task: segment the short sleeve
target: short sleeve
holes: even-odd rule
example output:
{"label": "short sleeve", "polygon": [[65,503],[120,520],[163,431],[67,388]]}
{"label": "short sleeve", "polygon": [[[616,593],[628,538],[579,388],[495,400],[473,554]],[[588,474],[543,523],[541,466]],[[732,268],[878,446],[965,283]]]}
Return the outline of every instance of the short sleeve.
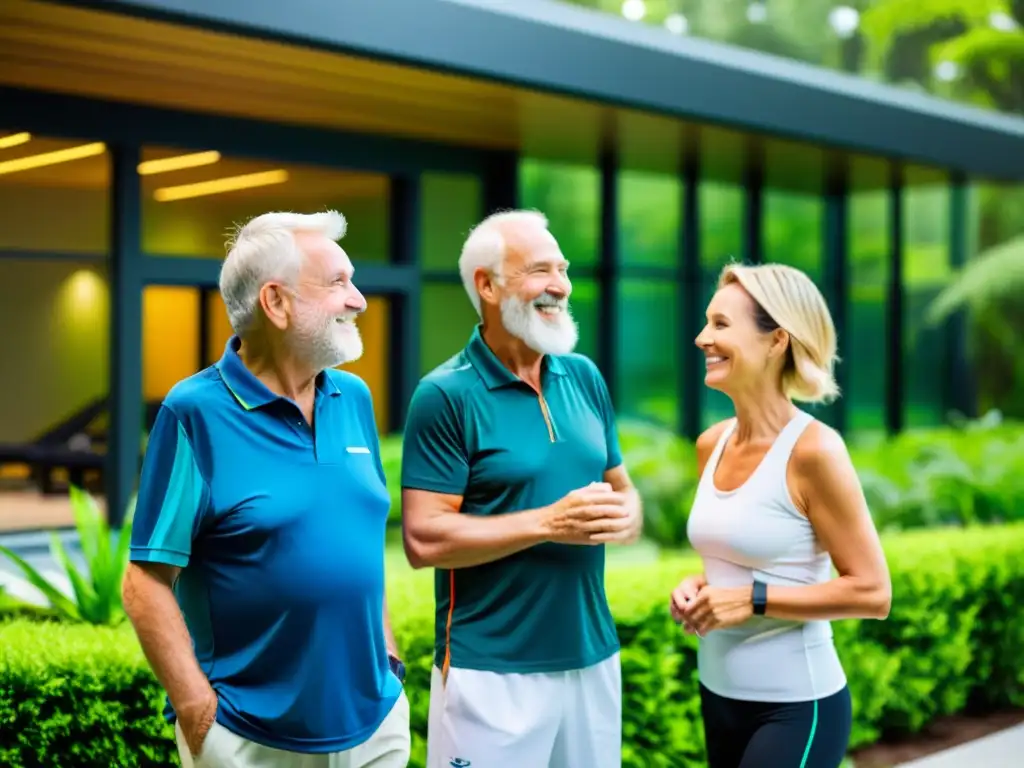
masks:
{"label": "short sleeve", "polygon": [[142,469],[131,531],[130,556],[132,561],[161,563],[184,568],[190,560],[195,524],[208,502],[208,488],[197,464],[191,443],[181,422],[172,410],[164,404],[159,410],[150,434]]}
{"label": "short sleeve", "polygon": [[469,476],[469,465],[464,435],[464,426],[454,405],[444,391],[433,382],[420,382],[410,402],[403,441],[402,487],[455,495],[464,495]]}
{"label": "short sleeve", "polygon": [[606,471],[619,466],[623,463],[623,458],[617,428],[616,415],[606,383],[600,371],[592,361],[589,361],[588,370],[593,380],[594,388],[598,395],[599,407],[604,426],[607,454]]}

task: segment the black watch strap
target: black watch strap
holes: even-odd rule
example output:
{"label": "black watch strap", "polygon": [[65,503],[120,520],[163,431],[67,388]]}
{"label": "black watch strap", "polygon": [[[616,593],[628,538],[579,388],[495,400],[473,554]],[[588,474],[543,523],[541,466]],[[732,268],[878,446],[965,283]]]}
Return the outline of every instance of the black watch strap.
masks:
{"label": "black watch strap", "polygon": [[752,601],[753,605],[753,614],[762,616],[765,614],[767,603],[767,586],[765,583],[755,579],[753,582]]}

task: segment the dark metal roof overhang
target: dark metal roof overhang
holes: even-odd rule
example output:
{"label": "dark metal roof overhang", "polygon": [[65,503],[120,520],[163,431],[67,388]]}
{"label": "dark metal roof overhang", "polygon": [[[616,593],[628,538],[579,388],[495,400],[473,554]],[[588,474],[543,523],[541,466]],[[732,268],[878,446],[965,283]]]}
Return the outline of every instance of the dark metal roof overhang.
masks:
{"label": "dark metal roof overhang", "polygon": [[301,0],[280,3],[243,0],[72,0],[71,4],[272,39],[479,78],[641,110],[953,170],[973,176],[1012,181],[1024,179],[1024,119],[994,113],[774,57],[709,42],[671,36],[665,32],[573,6],[534,0],[363,0],[341,3]]}

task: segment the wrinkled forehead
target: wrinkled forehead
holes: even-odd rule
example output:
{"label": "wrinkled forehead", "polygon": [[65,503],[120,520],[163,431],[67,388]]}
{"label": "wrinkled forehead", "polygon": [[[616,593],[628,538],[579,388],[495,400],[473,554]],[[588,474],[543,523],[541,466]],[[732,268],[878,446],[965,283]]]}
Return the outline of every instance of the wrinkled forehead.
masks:
{"label": "wrinkled forehead", "polygon": [[300,232],[295,235],[296,244],[304,255],[300,272],[304,279],[320,282],[329,282],[342,278],[350,278],[355,270],[347,254],[340,245],[321,234]]}
{"label": "wrinkled forehead", "polygon": [[529,270],[540,267],[559,267],[568,264],[556,239],[550,231],[541,227],[528,227],[506,234],[507,252],[504,266],[510,271]]}

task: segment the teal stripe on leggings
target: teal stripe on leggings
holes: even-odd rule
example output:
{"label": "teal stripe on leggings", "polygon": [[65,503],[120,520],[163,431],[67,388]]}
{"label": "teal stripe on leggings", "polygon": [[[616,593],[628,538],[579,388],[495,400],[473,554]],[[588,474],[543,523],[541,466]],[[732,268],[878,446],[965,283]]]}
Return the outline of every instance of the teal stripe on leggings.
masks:
{"label": "teal stripe on leggings", "polygon": [[818,719],[818,702],[816,699],[813,703],[813,717],[810,732],[803,756],[802,760],[800,764],[800,768],[805,768],[808,760],[816,731]]}

